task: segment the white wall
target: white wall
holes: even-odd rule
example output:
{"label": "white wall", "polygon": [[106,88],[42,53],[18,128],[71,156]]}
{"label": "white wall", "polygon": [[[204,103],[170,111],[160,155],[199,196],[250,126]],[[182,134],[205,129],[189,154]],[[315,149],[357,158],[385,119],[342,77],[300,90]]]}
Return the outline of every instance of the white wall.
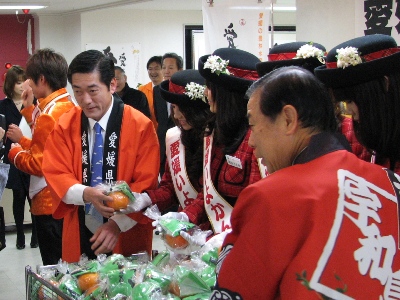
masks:
{"label": "white wall", "polygon": [[329,0],[297,0],[296,24],[297,38],[298,41],[311,41],[319,43],[325,46],[328,51],[340,43],[355,37],[355,3],[360,0],[337,0],[333,1]]}
{"label": "white wall", "polygon": [[150,11],[128,10],[117,10],[113,9],[84,13],[81,17],[82,23],[81,33],[82,37],[81,42],[82,49],[84,49],[86,43],[108,43],[112,44],[137,42],[141,44],[141,53],[140,57],[141,67],[141,73],[139,76],[139,82],[146,84],[149,80],[146,69],[147,60],[152,56],[157,55],[162,55],[166,52],[175,52],[184,58],[184,25],[202,25],[202,15],[201,11]]}
{"label": "white wall", "polygon": [[146,69],[146,62],[152,55],[161,55],[167,52],[175,52],[184,57],[184,25],[202,25],[202,11],[146,11],[138,10],[106,9],[74,15],[58,16],[39,15],[37,19],[39,26],[37,26],[38,33],[36,44],[37,48],[50,47],[64,55],[68,63],[79,53],[84,50],[87,43],[128,43],[137,42],[141,43],[141,71],[138,81],[146,84],[149,80]]}

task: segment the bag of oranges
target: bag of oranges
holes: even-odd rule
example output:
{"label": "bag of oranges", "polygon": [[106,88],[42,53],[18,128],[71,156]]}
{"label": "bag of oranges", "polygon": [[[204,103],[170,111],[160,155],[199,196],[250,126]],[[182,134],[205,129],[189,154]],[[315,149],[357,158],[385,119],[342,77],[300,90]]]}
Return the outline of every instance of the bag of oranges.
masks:
{"label": "bag of oranges", "polygon": [[109,182],[104,182],[96,187],[103,190],[105,194],[113,198],[113,200],[105,202],[105,205],[112,208],[116,211],[119,211],[127,208],[129,204],[131,204],[136,200],[128,184],[124,181],[113,181]]}

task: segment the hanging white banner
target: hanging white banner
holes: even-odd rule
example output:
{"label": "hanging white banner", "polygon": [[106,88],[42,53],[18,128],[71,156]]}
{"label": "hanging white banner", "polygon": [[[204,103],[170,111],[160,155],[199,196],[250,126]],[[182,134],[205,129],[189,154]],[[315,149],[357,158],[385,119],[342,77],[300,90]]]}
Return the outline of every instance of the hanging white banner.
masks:
{"label": "hanging white banner", "polygon": [[355,27],[356,36],[361,36],[375,34],[383,34],[392,36],[396,41],[399,46],[400,42],[400,2],[397,0],[383,0],[379,1],[369,0],[363,1],[355,1],[355,20],[360,20],[360,22],[356,22],[356,29]]}
{"label": "hanging white banner", "polygon": [[141,67],[140,64],[140,54],[141,44],[139,43],[114,44],[110,43],[87,43],[86,46],[86,50],[94,49],[102,52],[111,58],[116,66],[120,66],[124,70],[127,77],[127,82],[130,87],[136,88],[139,81],[139,76]]}
{"label": "hanging white banner", "polygon": [[260,1],[254,0],[214,0],[213,7],[209,5],[210,0],[202,0],[203,24],[205,40],[205,49],[207,53],[211,53],[216,49],[225,47],[241,49],[251,53],[257,56],[263,61],[267,59],[269,48],[269,34],[268,29],[270,17],[270,12],[271,0],[265,0]]}

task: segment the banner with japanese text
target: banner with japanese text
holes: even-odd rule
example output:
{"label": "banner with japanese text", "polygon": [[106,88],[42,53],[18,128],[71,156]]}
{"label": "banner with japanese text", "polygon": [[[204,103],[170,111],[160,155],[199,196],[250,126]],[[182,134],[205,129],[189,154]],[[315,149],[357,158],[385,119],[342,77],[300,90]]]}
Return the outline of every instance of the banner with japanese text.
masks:
{"label": "banner with japanese text", "polygon": [[212,7],[209,0],[202,0],[203,25],[205,40],[205,48],[206,52],[211,54],[214,50],[225,47],[241,49],[251,53],[257,56],[263,61],[267,59],[269,48],[269,34],[268,29],[270,17],[270,0],[256,1],[258,0],[218,0],[213,2]]}
{"label": "banner with japanese text", "polygon": [[355,12],[355,20],[363,20],[359,22],[356,22],[356,26],[355,30],[356,36],[361,36],[375,34],[383,34],[392,36],[396,41],[399,46],[400,44],[400,0],[366,0],[364,1],[355,1],[356,5]]}
{"label": "banner with japanese text", "polygon": [[113,44],[108,43],[87,43],[86,46],[86,50],[94,49],[102,52],[111,58],[116,66],[120,66],[124,70],[127,77],[127,82],[130,87],[135,88],[139,82],[140,68],[140,50],[141,48],[140,43]]}

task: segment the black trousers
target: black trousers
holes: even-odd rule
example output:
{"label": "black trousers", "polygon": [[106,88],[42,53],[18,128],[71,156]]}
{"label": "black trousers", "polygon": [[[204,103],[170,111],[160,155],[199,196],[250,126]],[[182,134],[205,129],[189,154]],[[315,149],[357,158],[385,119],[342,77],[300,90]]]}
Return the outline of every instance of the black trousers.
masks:
{"label": "black trousers", "polygon": [[[25,244],[24,229],[24,223],[23,225],[25,208],[26,198],[30,206],[31,204],[31,200],[29,197],[28,190],[22,189],[12,189],[13,195],[13,206],[12,204],[14,218],[16,226],[17,232],[17,244]],[[31,215],[32,223],[32,234],[31,243],[36,243],[37,239],[36,223],[35,216]]]}
{"label": "black trousers", "polygon": [[6,243],[5,238],[5,226],[4,211],[3,207],[0,206],[0,241],[2,245],[1,244],[0,249],[5,247]]}
{"label": "black trousers", "polygon": [[43,265],[52,265],[58,263],[62,256],[62,229],[63,221],[55,219],[50,215],[35,215],[36,221],[37,234],[41,256],[42,257]]}

